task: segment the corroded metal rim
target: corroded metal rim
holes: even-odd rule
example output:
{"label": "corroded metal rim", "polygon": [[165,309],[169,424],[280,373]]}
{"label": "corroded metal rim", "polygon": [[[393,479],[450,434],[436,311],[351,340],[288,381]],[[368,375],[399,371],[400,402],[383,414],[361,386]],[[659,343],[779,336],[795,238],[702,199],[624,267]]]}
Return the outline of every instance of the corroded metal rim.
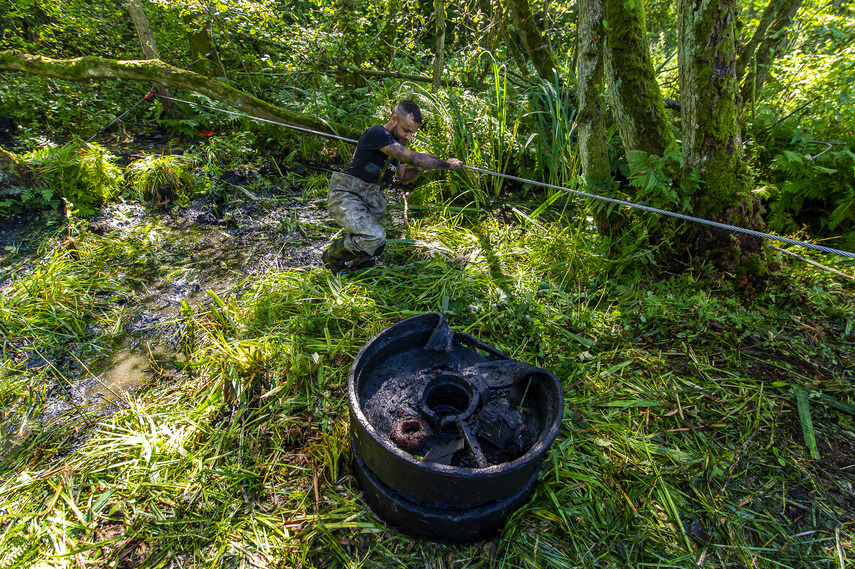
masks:
{"label": "corroded metal rim", "polygon": [[[551,372],[518,362],[471,336],[451,331],[440,313],[427,313],[402,320],[378,334],[361,349],[351,368],[348,385],[350,408],[351,437],[358,480],[372,508],[391,523],[411,533],[442,540],[461,541],[431,533],[429,520],[441,520],[448,525],[453,517],[466,521],[463,525],[476,523],[479,533],[496,530],[511,511],[526,501],[535,483],[542,458],[560,431],[563,411],[563,391],[559,381]],[[519,364],[524,370],[524,377],[534,387],[530,396],[537,399],[540,412],[538,430],[534,444],[520,456],[507,462],[478,468],[459,467],[419,460],[376,431],[364,412],[361,391],[367,376],[383,361],[394,355],[417,349],[436,341],[437,335],[456,349],[470,350],[479,361]]]}

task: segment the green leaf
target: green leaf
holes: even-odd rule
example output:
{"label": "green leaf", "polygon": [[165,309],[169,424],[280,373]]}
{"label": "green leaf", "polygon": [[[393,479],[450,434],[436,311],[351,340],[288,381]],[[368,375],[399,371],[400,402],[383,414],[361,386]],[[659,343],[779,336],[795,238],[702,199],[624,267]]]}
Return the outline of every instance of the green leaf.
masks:
{"label": "green leaf", "polygon": [[803,434],[805,445],[809,451],[812,458],[817,461],[820,458],[816,442],[815,435],[810,412],[809,401],[809,390],[803,389],[798,389],[796,393],[798,412]]}

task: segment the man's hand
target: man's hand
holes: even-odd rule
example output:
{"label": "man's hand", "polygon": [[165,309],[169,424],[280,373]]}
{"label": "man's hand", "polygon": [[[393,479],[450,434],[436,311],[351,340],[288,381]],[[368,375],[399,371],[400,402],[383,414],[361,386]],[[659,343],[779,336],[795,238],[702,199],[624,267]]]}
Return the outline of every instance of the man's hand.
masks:
{"label": "man's hand", "polygon": [[450,165],[449,169],[452,170],[456,170],[463,166],[464,165],[462,161],[456,158],[450,158],[445,161]]}

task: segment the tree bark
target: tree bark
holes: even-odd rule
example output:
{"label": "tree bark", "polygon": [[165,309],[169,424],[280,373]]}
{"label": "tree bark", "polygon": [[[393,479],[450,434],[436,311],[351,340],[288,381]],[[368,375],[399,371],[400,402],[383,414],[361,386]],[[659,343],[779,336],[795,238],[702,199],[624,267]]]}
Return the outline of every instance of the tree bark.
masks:
{"label": "tree bark", "polygon": [[[764,84],[772,67],[775,57],[780,54],[786,43],[788,38],[786,31],[792,26],[794,18],[801,6],[803,0],[774,0],[768,5],[752,38],[743,49],[739,58],[737,72],[737,77],[742,79],[741,96],[743,108],[753,100]],[[746,76],[745,69],[751,69]]]}
{"label": "tree bark", "polygon": [[218,54],[214,46],[211,34],[207,27],[203,12],[188,11],[181,16],[187,34],[190,56],[194,62],[190,67],[194,72],[211,77],[225,77],[226,75]]}
{"label": "tree bark", "polygon": [[30,169],[19,161],[15,155],[0,147],[0,199],[4,199],[11,196],[18,196],[25,188],[36,186],[35,177]]}
{"label": "tree bark", "polygon": [[[345,40],[343,48],[349,52],[352,64],[355,69],[361,69],[365,60],[361,40],[361,33],[357,23],[361,16],[356,7],[355,0],[341,0],[339,7],[339,11],[340,17],[337,25],[338,30]],[[354,88],[365,87],[365,80],[358,74],[354,74],[346,78],[347,85]]]}
{"label": "tree bark", "polygon": [[157,60],[140,60],[122,61],[91,57],[60,60],[3,50],[0,54],[0,71],[17,71],[69,81],[83,81],[97,79],[116,79],[159,83],[171,88],[183,88],[197,92],[251,116],[288,125],[304,127],[323,133],[355,138],[361,133],[346,126],[328,123],[282,109],[215,80],[192,72],[179,69]]}
{"label": "tree bark", "polygon": [[527,54],[532,62],[538,74],[542,79],[551,81],[557,67],[555,61],[541,30],[537,26],[528,0],[507,0],[515,27],[519,34]]}
{"label": "tree bark", "polygon": [[518,67],[523,78],[528,79],[529,75],[529,71],[522,55],[516,43],[515,39],[510,32],[505,21],[504,16],[500,23],[500,30],[503,39],[508,50]]}
{"label": "tree bark", "polygon": [[394,60],[397,48],[396,44],[398,32],[398,22],[397,18],[401,8],[401,0],[387,0],[386,17],[383,28],[378,36],[379,50],[381,58],[385,68],[390,66]]}
{"label": "tree bark", "polygon": [[[690,187],[698,176],[702,183],[693,196],[693,213],[697,216],[756,229],[763,229],[758,204],[751,194],[751,179],[744,158],[738,119],[737,36],[738,0],[681,0],[680,17],[679,74],[681,97],[683,168],[683,186]],[[694,241],[693,251],[697,258],[710,258],[720,267],[745,272],[761,272],[766,269],[760,253],[761,243],[758,238],[705,228],[695,230],[687,236]]]}
{"label": "tree bark", "polygon": [[[577,126],[582,172],[589,192],[600,195],[612,195],[616,185],[611,174],[609,159],[605,118],[605,102],[601,88],[604,78],[604,54],[605,30],[603,20],[603,0],[579,0],[577,4],[578,11],[577,34],[578,47],[577,53],[578,103]],[[592,205],[599,234],[613,236],[624,224],[625,219],[617,213],[609,214],[603,202],[595,201]]]}
{"label": "tree bark", "polygon": [[[157,48],[150,26],[141,4],[141,0],[126,0],[126,6],[139,38],[144,56],[148,59],[160,60]],[[177,117],[177,108],[173,101],[160,99],[164,111],[168,117],[173,119]],[[153,85],[158,93],[172,98],[172,96],[167,87],[161,84],[155,83]]]}
{"label": "tree bark", "polygon": [[445,44],[446,27],[445,22],[445,5],[444,0],[435,0],[435,8],[436,50],[434,63],[433,78],[432,86],[434,91],[437,91],[441,85],[444,66]]}
{"label": "tree bark", "polygon": [[610,102],[624,146],[629,150],[639,150],[661,156],[674,139],[669,120],[665,114],[663,99],[649,52],[645,18],[641,0],[630,2],[622,0],[603,0],[603,17],[608,23],[605,32],[605,71],[609,87]]}

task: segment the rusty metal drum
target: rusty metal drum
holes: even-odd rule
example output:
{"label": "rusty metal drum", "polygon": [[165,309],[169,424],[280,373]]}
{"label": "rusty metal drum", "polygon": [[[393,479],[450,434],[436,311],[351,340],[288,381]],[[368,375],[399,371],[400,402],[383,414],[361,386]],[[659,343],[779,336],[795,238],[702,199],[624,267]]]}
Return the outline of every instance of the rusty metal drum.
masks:
{"label": "rusty metal drum", "polygon": [[513,359],[470,335],[453,331],[440,313],[428,313],[404,319],[380,332],[361,349],[352,366],[349,377],[350,429],[356,479],[369,505],[385,522],[411,535],[446,542],[471,542],[499,532],[509,515],[529,499],[537,481],[541,461],[560,431],[564,405],[562,385],[551,372]]}

